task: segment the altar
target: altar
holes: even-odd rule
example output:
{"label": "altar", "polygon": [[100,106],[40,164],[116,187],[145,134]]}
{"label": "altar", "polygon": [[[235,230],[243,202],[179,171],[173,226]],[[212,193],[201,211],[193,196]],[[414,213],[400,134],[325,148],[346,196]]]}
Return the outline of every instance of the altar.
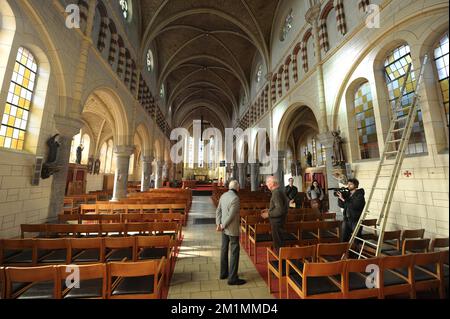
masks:
{"label": "altar", "polygon": [[194,175],[194,180],[200,182],[204,182],[208,180],[208,175]]}

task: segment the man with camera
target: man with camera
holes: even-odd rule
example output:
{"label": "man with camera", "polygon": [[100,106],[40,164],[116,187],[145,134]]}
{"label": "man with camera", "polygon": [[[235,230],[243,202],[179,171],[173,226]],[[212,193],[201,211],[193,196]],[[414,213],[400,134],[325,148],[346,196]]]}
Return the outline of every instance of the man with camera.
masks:
{"label": "man with camera", "polygon": [[[343,242],[348,242],[350,239],[354,231],[359,220],[363,210],[366,203],[364,197],[365,193],[364,189],[359,189],[359,181],[356,179],[349,179],[347,189],[342,189],[335,191],[334,195],[338,198],[338,206],[344,209],[343,213],[344,217],[343,228]],[[361,228],[357,236],[360,237],[361,233]]]}

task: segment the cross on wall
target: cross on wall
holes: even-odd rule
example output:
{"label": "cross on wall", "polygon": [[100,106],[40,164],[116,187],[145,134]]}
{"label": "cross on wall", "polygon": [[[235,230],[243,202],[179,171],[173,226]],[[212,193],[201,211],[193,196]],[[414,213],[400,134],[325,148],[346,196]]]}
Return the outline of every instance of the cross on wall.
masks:
{"label": "cross on wall", "polygon": [[409,178],[413,175],[412,172],[411,172],[407,170],[402,174],[407,178]]}

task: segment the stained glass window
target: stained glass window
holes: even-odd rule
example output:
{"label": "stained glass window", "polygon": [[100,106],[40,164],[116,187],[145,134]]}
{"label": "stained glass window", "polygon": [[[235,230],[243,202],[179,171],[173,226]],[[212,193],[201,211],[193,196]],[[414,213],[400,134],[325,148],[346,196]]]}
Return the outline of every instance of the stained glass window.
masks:
{"label": "stained glass window", "polygon": [[355,115],[356,127],[358,135],[360,153],[361,159],[379,158],[379,152],[375,119],[373,105],[373,100],[369,83],[365,82],[356,90],[354,101]]}
{"label": "stained glass window", "polygon": [[36,62],[32,54],[26,49],[21,47],[18,51],[11,81],[7,97],[7,100],[0,128],[0,147],[8,148],[18,150],[23,150],[28,121],[36,78],[37,66]]}
{"label": "stained glass window", "polygon": [[[402,45],[391,52],[388,56],[385,62],[385,73],[391,107],[391,115],[394,111],[395,104],[399,98],[401,98],[401,106],[396,112],[398,117],[400,118],[408,115],[408,110],[405,108],[411,105],[416,83],[415,73],[412,70],[411,75],[407,80],[404,95],[400,97],[401,91],[405,78],[409,63],[412,63],[409,45]],[[417,116],[415,120],[406,153],[410,155],[414,154],[427,153],[427,148],[421,110],[418,108]],[[396,134],[396,139],[401,137],[402,132]]]}
{"label": "stained glass window", "polygon": [[258,84],[261,80],[262,76],[262,65],[259,65],[256,76],[256,81]]}
{"label": "stained glass window", "polygon": [[325,166],[326,164],[326,151],[324,145],[321,144],[321,149],[320,149],[322,161],[322,165]]}
{"label": "stained glass window", "polygon": [[146,57],[147,68],[149,72],[152,72],[154,65],[154,61],[153,54],[150,48],[147,52],[147,59]]}
{"label": "stained glass window", "polygon": [[99,156],[100,162],[100,173],[105,173],[105,167],[107,155],[108,146],[106,142],[102,145],[100,152],[100,158]]}
{"label": "stained glass window", "polygon": [[105,174],[114,173],[113,166],[113,151],[114,145],[112,140],[110,139],[107,143],[107,148],[105,164],[104,172]]}
{"label": "stained glass window", "polygon": [[165,94],[165,89],[164,84],[162,84],[160,90],[160,97],[163,98],[164,98]]}
{"label": "stained glass window", "polygon": [[121,7],[122,13],[124,18],[127,19],[129,18],[129,5],[127,0],[120,0],[119,3]]}
{"label": "stained glass window", "polygon": [[280,41],[282,41],[282,42],[286,39],[288,34],[292,28],[294,19],[293,15],[293,11],[291,8],[285,19],[281,30],[280,37]]}
{"label": "stained glass window", "polygon": [[445,120],[448,127],[449,121],[449,38],[447,32],[441,39],[434,53],[436,67],[442,95],[443,99],[443,104],[445,115]]}
{"label": "stained glass window", "polygon": [[129,173],[127,174],[132,175],[134,174],[135,157],[135,154],[133,154],[135,153],[131,154],[129,162]]}
{"label": "stained glass window", "polygon": [[312,167],[317,166],[317,152],[316,141],[313,137],[312,142]]}

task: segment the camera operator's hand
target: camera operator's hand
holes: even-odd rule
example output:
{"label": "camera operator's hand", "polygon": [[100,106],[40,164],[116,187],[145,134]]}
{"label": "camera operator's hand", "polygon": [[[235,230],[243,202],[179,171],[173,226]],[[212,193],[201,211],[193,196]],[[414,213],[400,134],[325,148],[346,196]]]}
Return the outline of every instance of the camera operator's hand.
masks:
{"label": "camera operator's hand", "polygon": [[342,193],[340,192],[338,192],[337,195],[340,200],[344,202],[345,202],[345,199]]}

